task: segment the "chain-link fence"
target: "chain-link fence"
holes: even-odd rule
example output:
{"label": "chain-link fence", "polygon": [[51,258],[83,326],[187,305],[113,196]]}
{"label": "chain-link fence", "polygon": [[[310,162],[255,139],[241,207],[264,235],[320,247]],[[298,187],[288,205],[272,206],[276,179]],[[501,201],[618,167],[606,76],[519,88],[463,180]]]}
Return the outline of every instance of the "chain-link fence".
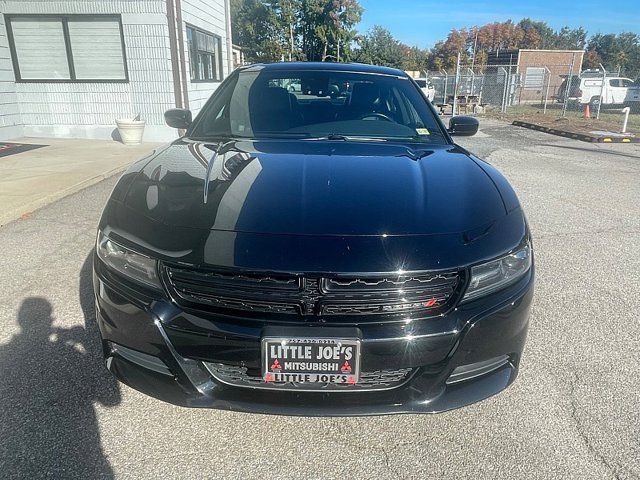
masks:
{"label": "chain-link fence", "polygon": [[640,128],[640,81],[635,82],[617,72],[581,70],[578,64],[551,65],[547,64],[507,65],[461,66],[454,71],[426,72],[434,91],[434,102],[444,113],[467,114],[499,114],[542,120],[562,117],[573,118],[598,118],[605,121],[609,120],[613,126],[620,124],[620,131],[626,114],[625,107],[629,107],[631,113],[630,126]]}

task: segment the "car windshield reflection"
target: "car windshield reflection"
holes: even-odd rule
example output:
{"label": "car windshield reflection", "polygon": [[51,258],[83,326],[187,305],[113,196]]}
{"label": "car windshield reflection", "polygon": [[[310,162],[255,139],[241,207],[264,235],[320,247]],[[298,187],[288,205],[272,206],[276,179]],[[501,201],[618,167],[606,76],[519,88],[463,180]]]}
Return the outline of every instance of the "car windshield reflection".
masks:
{"label": "car windshield reflection", "polygon": [[227,138],[310,138],[332,140],[377,140],[443,143],[445,139],[440,124],[418,89],[409,79],[390,75],[377,75],[339,71],[279,70],[275,71],[241,71],[228,81],[206,106],[189,133],[192,138],[222,137]]}

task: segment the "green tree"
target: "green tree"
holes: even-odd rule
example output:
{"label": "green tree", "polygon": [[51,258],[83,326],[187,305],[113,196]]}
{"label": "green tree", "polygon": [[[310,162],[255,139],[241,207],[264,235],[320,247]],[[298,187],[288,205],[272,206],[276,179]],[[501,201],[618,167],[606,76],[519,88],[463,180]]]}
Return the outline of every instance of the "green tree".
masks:
{"label": "green tree", "polygon": [[351,45],[356,37],[357,33],[355,27],[360,21],[364,10],[359,4],[357,0],[333,0],[331,9],[329,12],[331,45],[337,58],[349,60],[351,56]]}
{"label": "green tree", "polygon": [[597,51],[593,50],[587,50],[583,58],[583,68],[591,69],[595,69],[599,68],[603,60],[600,56]]}
{"label": "green tree", "polygon": [[400,68],[407,71],[417,71],[422,72],[429,69],[430,53],[427,49],[422,49],[416,46],[412,47],[409,47],[405,45],[401,45],[403,52],[400,63]]}
{"label": "green tree", "polygon": [[375,65],[380,65],[398,68],[402,68],[402,61],[404,54],[404,46],[397,40],[393,36],[390,31],[381,26],[376,25],[363,36],[358,39],[358,48],[354,53],[354,57],[357,62],[365,63]]}
{"label": "green tree", "polygon": [[624,74],[634,78],[640,74],[640,38],[637,34],[629,32],[624,32],[618,35],[612,34],[597,34],[591,37],[587,46],[588,51],[595,53],[588,55],[592,57],[596,56],[607,70],[614,71],[619,69]]}
{"label": "green tree", "polygon": [[301,48],[307,60],[314,61],[323,61],[329,58],[336,60],[350,57],[351,44],[356,34],[354,27],[360,21],[363,10],[356,0],[302,0],[300,10],[298,32],[301,38]]}
{"label": "green tree", "polygon": [[232,22],[232,37],[236,43],[243,47],[247,60],[251,62],[264,62],[277,61],[284,57],[287,51],[283,21],[277,15],[278,11],[275,7],[275,1],[269,2],[264,2],[257,0],[232,0],[231,8]]}
{"label": "green tree", "polygon": [[554,48],[560,49],[581,50],[585,48],[586,44],[587,32],[581,27],[574,29],[564,26],[556,35]]}
{"label": "green tree", "polygon": [[620,70],[627,76],[634,77],[640,74],[640,35],[629,32],[618,34],[596,34],[589,38],[585,29],[565,27],[556,32],[545,22],[526,18],[515,24],[511,21],[489,23],[469,29],[453,29],[444,40],[437,42],[431,51],[405,45],[392,36],[390,31],[381,26],[375,26],[363,35],[357,35],[356,27],[364,11],[357,0],[231,0],[232,34],[235,42],[243,47],[247,59],[252,62],[267,62],[285,59],[319,61],[335,59],[390,66],[407,70],[453,70],[459,52],[462,63],[468,65],[473,61],[477,66],[490,62],[489,53],[507,49],[525,48],[538,49],[586,49],[584,67],[595,68],[601,63],[609,70]]}
{"label": "green tree", "polygon": [[316,61],[331,58],[349,58],[351,45],[356,34],[355,26],[360,20],[363,10],[357,0],[231,0],[232,34],[235,42],[244,48],[248,60],[253,62],[303,59]]}
{"label": "green tree", "polygon": [[529,18],[524,18],[516,25],[523,31],[523,36],[519,48],[536,49],[550,49],[555,46],[556,34],[554,30],[545,21],[536,21]]}
{"label": "green tree", "polygon": [[272,7],[276,9],[276,15],[280,25],[279,31],[284,32],[284,42],[286,46],[287,54],[286,58],[290,60],[296,60],[301,58],[301,52],[298,45],[296,30],[299,19],[298,17],[301,7],[301,0],[278,0],[276,4]]}

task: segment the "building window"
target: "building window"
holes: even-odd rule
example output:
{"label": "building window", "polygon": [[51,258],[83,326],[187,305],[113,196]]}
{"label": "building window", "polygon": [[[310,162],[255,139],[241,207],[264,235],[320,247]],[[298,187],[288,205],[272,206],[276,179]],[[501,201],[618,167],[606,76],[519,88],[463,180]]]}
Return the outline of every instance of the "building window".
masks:
{"label": "building window", "polygon": [[222,80],[222,54],[221,37],[198,29],[189,25],[186,27],[191,77],[191,82],[217,82]]}
{"label": "building window", "polygon": [[128,81],[121,20],[119,16],[87,16],[83,15],[61,16],[17,16],[7,16],[9,40],[16,80],[20,82],[124,82]]}
{"label": "building window", "polygon": [[524,82],[524,88],[541,88],[544,86],[545,74],[545,67],[527,67]]}

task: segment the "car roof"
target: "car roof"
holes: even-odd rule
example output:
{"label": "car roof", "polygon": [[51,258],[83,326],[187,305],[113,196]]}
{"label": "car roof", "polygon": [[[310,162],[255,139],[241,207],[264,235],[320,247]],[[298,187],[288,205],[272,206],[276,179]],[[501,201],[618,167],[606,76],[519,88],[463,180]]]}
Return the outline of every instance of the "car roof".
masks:
{"label": "car roof", "polygon": [[322,62],[279,62],[277,63],[264,63],[254,64],[242,67],[238,70],[251,71],[265,71],[318,70],[375,74],[408,77],[405,71],[388,67],[356,63]]}

